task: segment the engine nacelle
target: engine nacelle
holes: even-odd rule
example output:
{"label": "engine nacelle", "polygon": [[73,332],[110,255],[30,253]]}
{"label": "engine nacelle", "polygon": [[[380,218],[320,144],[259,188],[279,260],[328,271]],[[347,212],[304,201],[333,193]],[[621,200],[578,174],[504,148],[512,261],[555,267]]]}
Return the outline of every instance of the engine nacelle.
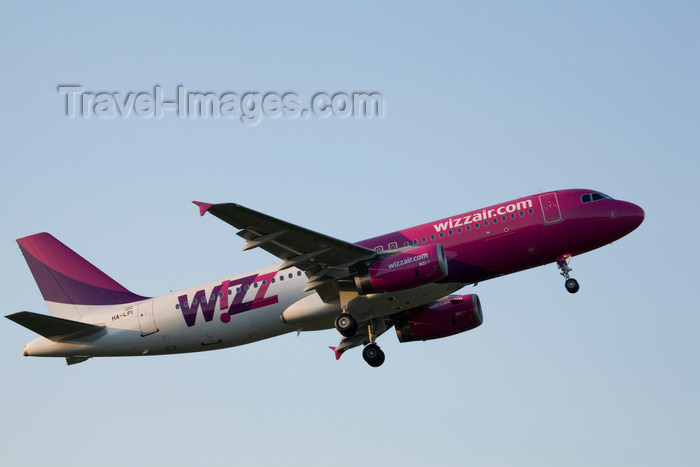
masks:
{"label": "engine nacelle", "polygon": [[395,325],[397,335],[400,342],[421,341],[446,337],[476,328],[483,323],[483,316],[480,301],[476,294],[454,296],[432,303],[423,307]]}
{"label": "engine nacelle", "polygon": [[393,255],[370,266],[366,272],[354,279],[359,294],[368,294],[378,292],[390,292],[403,290],[431,283],[444,278],[447,274],[447,262],[443,247],[439,244],[433,244],[414,248]]}

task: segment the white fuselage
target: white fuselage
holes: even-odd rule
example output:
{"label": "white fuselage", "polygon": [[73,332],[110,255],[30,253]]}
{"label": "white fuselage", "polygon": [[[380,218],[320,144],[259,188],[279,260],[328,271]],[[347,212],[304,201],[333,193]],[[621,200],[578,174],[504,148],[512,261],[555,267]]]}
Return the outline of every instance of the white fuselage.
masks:
{"label": "white fuselage", "polygon": [[[307,282],[307,276],[295,268],[278,271],[278,264],[154,298],[98,310],[92,309],[79,321],[106,327],[90,337],[82,337],[78,340],[57,342],[41,337],[26,345],[24,351],[26,356],[86,356],[128,356],[169,354],[212,350],[242,345],[295,331],[307,331],[333,328],[333,318],[340,312],[340,303],[323,303],[314,291],[303,292]],[[353,314],[364,320],[419,306],[444,296],[464,286],[460,283],[443,284],[430,284],[394,293],[382,293],[359,296],[349,306]]]}
{"label": "white fuselage", "polygon": [[[312,292],[302,293],[307,277],[294,268],[277,273],[277,265],[264,268],[150,299],[103,309],[86,314],[82,322],[107,326],[103,330],[89,338],[82,337],[79,341],[54,342],[43,337],[38,338],[25,346],[25,354],[33,356],[67,356],[71,355],[102,356],[153,355],[201,351],[241,345],[298,330],[296,326],[284,323],[279,318],[283,311],[292,304]],[[183,297],[193,321],[186,322],[181,304]],[[206,303],[191,303],[198,294],[206,297]],[[205,318],[203,306],[211,310],[210,319]],[[231,284],[225,293],[220,286],[227,281]],[[218,286],[219,293],[212,297],[212,293]],[[228,314],[229,309],[236,313]]]}

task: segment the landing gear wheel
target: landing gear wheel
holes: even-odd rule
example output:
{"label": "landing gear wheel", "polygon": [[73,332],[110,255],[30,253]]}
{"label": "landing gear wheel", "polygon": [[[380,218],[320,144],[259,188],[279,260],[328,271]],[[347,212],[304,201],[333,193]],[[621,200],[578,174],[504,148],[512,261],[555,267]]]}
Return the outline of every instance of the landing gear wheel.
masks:
{"label": "landing gear wheel", "polygon": [[335,320],[334,324],[337,330],[345,337],[351,337],[355,335],[357,331],[358,325],[356,320],[348,313],[340,313]]}
{"label": "landing gear wheel", "polygon": [[363,358],[370,366],[375,367],[379,367],[384,363],[385,359],[385,355],[383,351],[375,344],[368,344],[363,350]]}
{"label": "landing gear wheel", "polygon": [[561,256],[556,259],[557,266],[561,270],[560,274],[565,277],[565,287],[568,292],[572,294],[577,292],[579,289],[579,285],[577,281],[569,276],[569,273],[573,270],[568,265],[571,258],[571,255],[566,254]]}
{"label": "landing gear wheel", "polygon": [[576,293],[579,289],[579,285],[576,279],[570,278],[565,281],[565,286],[566,290],[570,293]]}

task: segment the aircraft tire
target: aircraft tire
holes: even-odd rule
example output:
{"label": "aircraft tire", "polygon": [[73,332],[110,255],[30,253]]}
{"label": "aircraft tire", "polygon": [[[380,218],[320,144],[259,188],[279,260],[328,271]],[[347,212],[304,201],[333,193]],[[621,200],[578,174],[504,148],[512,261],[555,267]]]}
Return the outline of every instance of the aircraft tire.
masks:
{"label": "aircraft tire", "polygon": [[375,344],[368,344],[363,350],[363,358],[370,366],[375,367],[379,367],[384,363],[385,359],[385,355],[383,351]]}
{"label": "aircraft tire", "polygon": [[575,293],[579,290],[579,286],[578,282],[574,279],[570,278],[565,281],[565,286],[566,290],[570,293]]}
{"label": "aircraft tire", "polygon": [[341,335],[345,337],[351,337],[355,335],[357,331],[358,327],[357,321],[348,313],[342,313],[336,317],[334,325]]}

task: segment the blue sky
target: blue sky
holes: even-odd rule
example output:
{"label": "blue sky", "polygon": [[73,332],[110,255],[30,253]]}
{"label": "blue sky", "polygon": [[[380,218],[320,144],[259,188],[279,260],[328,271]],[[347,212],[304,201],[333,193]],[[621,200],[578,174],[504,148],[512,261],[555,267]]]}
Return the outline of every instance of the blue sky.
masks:
{"label": "blue sky", "polygon": [[[35,335],[7,320],[0,321],[0,428],[4,461],[12,465],[186,465],[207,463],[245,465],[355,465],[365,459],[381,465],[694,465],[700,456],[700,362],[697,272],[700,67],[698,63],[700,12],[697,2],[525,2],[404,4],[285,3],[165,2],[113,4],[6,4],[0,22],[3,104],[0,109],[2,155],[0,272],[6,315],[20,310],[47,311],[14,239],[47,230],[136,293],[155,296],[268,264],[274,258],[262,251],[241,252],[242,242],[229,226],[210,216],[199,218],[191,200],[236,202],[330,235],[354,241],[544,190],[587,187],[642,205],[648,217],[639,229],[615,244],[576,258],[572,265],[582,291],[569,296],[554,264],[477,285],[486,323],[474,331],[434,342],[399,344],[391,331],[379,339],[388,361],[378,370],[369,368],[355,350],[336,362],[327,347],[339,341],[335,330],[284,336],[243,347],[200,354],[146,358],[95,359],[70,368],[60,359],[24,359],[21,347]],[[385,103],[383,118],[264,117],[256,126],[225,118],[66,117],[61,84],[79,84],[88,92],[148,93],[158,84],[171,96],[179,84],[204,93],[296,93],[306,105],[316,93],[378,92]]]}

